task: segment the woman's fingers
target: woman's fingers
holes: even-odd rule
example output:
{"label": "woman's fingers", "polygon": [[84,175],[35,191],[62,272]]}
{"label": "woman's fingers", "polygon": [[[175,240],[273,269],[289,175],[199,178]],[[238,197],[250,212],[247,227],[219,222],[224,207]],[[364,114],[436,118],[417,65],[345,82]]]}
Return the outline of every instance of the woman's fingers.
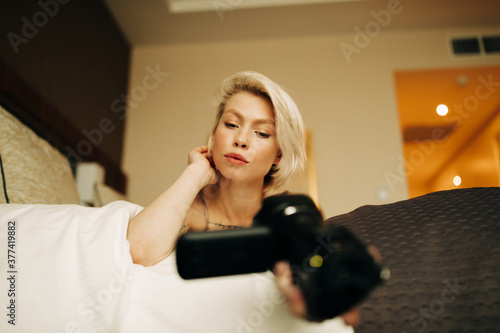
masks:
{"label": "woman's fingers", "polygon": [[[284,261],[276,262],[273,272],[275,273],[277,286],[287,301],[290,310],[294,315],[305,319],[307,316],[306,302],[301,291],[293,282],[293,277],[291,268],[288,262]],[[351,326],[355,327],[360,324],[361,318],[359,309],[355,308],[341,315],[341,316],[345,324]]]}
{"label": "woman's fingers", "polygon": [[355,308],[341,315],[342,318],[345,324],[351,326],[355,327],[358,326],[361,320],[361,315],[359,309]]}
{"label": "woman's fingers", "polygon": [[208,146],[199,146],[192,150],[188,155],[188,164],[190,164],[194,163],[202,157],[206,159],[208,154]]}
{"label": "woman's fingers", "polygon": [[276,278],[276,282],[279,289],[287,301],[290,311],[295,315],[299,317],[305,318],[306,314],[306,306],[304,298],[302,293],[300,289],[294,284],[293,285],[292,272],[289,263],[284,261],[282,261],[275,264],[274,271]]}
{"label": "woman's fingers", "polygon": [[204,177],[204,181],[205,185],[212,184],[216,184],[218,181],[218,177],[219,177],[212,160],[208,155],[208,146],[199,146],[190,151],[188,155],[188,165],[193,165],[191,164],[197,165],[199,170],[203,173]]}
{"label": "woman's fingers", "polygon": [[367,249],[368,253],[373,257],[375,262],[379,264],[382,262],[382,255],[378,249],[375,246],[371,245],[367,247]]}

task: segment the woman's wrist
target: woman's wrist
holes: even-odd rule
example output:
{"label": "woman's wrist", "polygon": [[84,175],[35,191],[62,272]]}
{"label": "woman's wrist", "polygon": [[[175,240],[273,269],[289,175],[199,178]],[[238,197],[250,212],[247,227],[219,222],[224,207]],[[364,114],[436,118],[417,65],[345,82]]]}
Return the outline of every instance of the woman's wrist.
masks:
{"label": "woman's wrist", "polygon": [[188,166],[184,173],[186,174],[187,178],[188,179],[193,182],[193,185],[197,188],[198,192],[200,190],[207,185],[208,185],[210,176],[204,166],[194,163],[189,165]]}

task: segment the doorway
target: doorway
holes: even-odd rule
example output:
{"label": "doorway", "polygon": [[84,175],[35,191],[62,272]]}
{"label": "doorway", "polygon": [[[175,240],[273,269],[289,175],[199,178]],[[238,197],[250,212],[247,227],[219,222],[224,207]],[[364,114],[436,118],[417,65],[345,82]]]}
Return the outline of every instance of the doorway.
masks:
{"label": "doorway", "polygon": [[500,66],[405,71],[398,71],[394,73],[400,126],[404,143],[404,162],[410,198],[437,191],[463,187],[477,187],[500,186]]}

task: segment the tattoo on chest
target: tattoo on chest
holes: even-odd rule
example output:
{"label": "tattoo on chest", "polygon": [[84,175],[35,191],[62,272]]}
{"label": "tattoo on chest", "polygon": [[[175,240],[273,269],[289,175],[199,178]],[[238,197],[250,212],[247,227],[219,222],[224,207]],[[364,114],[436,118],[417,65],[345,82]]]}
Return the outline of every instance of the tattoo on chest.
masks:
{"label": "tattoo on chest", "polygon": [[243,229],[243,227],[239,226],[231,225],[227,225],[220,223],[208,221],[209,225],[208,229],[223,230],[236,230]]}
{"label": "tattoo on chest", "polygon": [[180,233],[187,229],[189,226],[189,224],[183,224],[180,229],[179,232]]}

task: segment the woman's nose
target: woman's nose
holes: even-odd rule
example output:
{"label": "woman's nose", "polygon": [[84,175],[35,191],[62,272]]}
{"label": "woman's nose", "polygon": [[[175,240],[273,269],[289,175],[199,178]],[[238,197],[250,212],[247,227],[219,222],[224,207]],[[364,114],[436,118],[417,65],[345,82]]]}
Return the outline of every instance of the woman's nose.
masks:
{"label": "woman's nose", "polygon": [[236,136],[234,140],[234,146],[237,147],[245,149],[248,148],[248,141],[244,133],[238,133],[240,134]]}
{"label": "woman's nose", "polygon": [[244,149],[248,147],[248,145],[244,142],[239,140],[235,140],[234,145],[235,147],[239,147]]}

